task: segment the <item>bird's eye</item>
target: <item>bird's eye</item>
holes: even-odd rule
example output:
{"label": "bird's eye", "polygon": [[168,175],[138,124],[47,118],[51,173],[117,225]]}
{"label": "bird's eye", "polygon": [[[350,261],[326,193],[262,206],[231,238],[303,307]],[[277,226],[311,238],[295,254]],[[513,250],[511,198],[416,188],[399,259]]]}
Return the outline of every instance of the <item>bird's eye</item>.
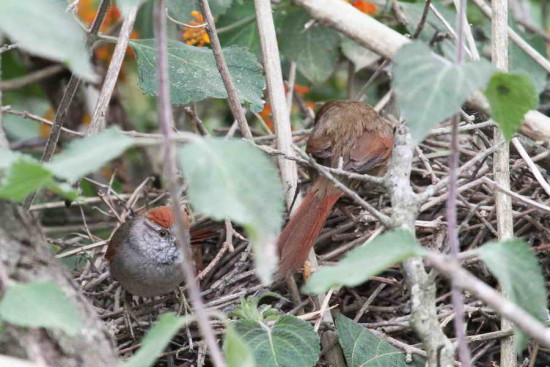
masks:
{"label": "bird's eye", "polygon": [[163,229],[162,229],[158,231],[158,235],[162,238],[167,237],[168,235],[168,231]]}

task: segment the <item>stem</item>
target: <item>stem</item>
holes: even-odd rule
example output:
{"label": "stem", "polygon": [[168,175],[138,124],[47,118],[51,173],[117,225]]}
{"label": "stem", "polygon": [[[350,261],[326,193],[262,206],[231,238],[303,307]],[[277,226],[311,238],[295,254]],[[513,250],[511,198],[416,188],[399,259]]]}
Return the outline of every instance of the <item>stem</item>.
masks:
{"label": "stem", "polygon": [[[9,144],[9,143],[5,134],[4,126],[3,121],[2,109],[0,109],[0,149],[10,150],[8,149],[10,149]],[[1,84],[2,76],[2,55],[0,52],[0,82]],[[2,106],[2,91],[0,88],[0,106]],[[3,36],[0,36],[0,45],[3,41]]]}
{"label": "stem", "polygon": [[216,29],[214,19],[207,0],[200,0],[200,7],[207,24],[207,29],[211,42],[212,49],[219,72],[227,92],[230,108],[239,125],[240,130],[244,138],[251,141],[253,137],[249,127],[242,107],[239,101],[239,97],[224,57]]}
{"label": "stem", "polygon": [[[72,74],[66,88],[55,116],[54,123],[47,141],[45,149],[41,158],[41,162],[49,162],[55,152],[65,118],[69,110],[69,108],[79,86],[81,81],[75,74]],[[88,35],[87,44],[90,46],[104,19],[110,2],[109,0],[103,0],[100,5],[95,17]],[[23,209],[28,210],[33,202],[36,192],[32,192],[25,200],[23,204]]]}
{"label": "stem", "polygon": [[[295,156],[292,146],[292,135],[289,114],[290,106],[287,105],[284,88],[280,59],[271,5],[270,0],[254,0],[262,53],[263,63],[266,75],[268,97],[272,110],[273,118],[275,129],[277,148],[289,156]],[[294,200],[298,179],[296,163],[280,156],[278,163],[285,192],[285,197],[288,210]],[[295,207],[298,207],[300,200],[295,203]]]}
{"label": "stem", "polygon": [[[451,256],[455,260],[459,252],[459,244],[457,224],[457,215],[456,211],[457,205],[457,187],[459,158],[458,135],[458,130],[459,116],[455,115],[452,120],[451,151],[449,166],[449,188],[446,206],[447,212],[448,239]],[[458,343],[458,347],[459,357],[463,367],[471,367],[471,355],[466,340],[464,317],[463,295],[453,282],[451,294],[452,303],[455,314],[454,321],[455,332]]]}
{"label": "stem", "polygon": [[[451,257],[456,260],[459,252],[459,243],[457,223],[457,189],[459,158],[458,133],[458,126],[460,119],[460,115],[456,114],[452,119],[451,146],[451,152],[449,166],[449,189],[446,206],[447,213],[448,238]],[[455,332],[458,343],[458,354],[463,367],[471,367],[471,354],[467,344],[464,317],[464,313],[463,294],[452,281],[451,298],[455,315],[454,320]],[[463,63],[465,51],[463,43],[464,30],[466,14],[466,0],[460,0],[460,6],[457,10],[458,25],[457,29],[456,64]]]}
{"label": "stem", "polygon": [[86,132],[86,136],[90,136],[102,130],[105,126],[105,120],[111,98],[122,66],[129,41],[138,10],[138,6],[134,6],[124,20],[113,54],[111,61],[96,104],[91,122]]}
{"label": "stem", "polygon": [[183,220],[183,213],[178,201],[178,188],[176,174],[176,159],[174,145],[172,138],[172,117],[168,79],[167,40],[165,10],[165,0],[157,0],[154,16],[154,29],[157,42],[158,62],[158,87],[159,92],[158,103],[158,114],[164,140],[163,149],[166,177],[172,199],[172,209],[176,219],[177,237],[177,243],[184,252],[184,259],[182,265],[185,276],[191,302],[201,332],[209,349],[214,367],[225,367],[226,365],[213,331],[209,322],[205,307],[200,295],[200,290],[191,261],[192,257],[189,241],[185,242],[183,238],[190,238],[186,235]]}
{"label": "stem", "polygon": [[[499,70],[508,71],[508,0],[492,0],[492,13],[491,22],[492,26],[491,45],[491,54],[493,63]],[[495,201],[497,222],[498,240],[502,241],[513,237],[512,201],[510,197],[498,189],[495,193]],[[495,152],[493,164],[493,171],[495,183],[506,190],[510,191],[509,144],[505,144]],[[513,367],[517,366],[517,355],[515,349],[515,345],[513,336],[502,339],[501,345],[500,365],[503,367]],[[502,131],[499,127],[495,127],[494,138],[496,142],[504,138]],[[501,329],[504,330],[512,326],[510,322],[503,318],[501,322]]]}

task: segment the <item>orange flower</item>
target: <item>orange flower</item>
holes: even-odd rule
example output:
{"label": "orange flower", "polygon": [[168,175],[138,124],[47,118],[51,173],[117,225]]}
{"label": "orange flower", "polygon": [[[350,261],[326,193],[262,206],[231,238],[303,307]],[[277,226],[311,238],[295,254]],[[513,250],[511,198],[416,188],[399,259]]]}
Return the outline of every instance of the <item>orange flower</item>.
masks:
{"label": "orange flower", "polygon": [[[77,12],[78,15],[83,22],[89,25],[93,22],[97,12],[97,2],[94,0],[81,0],[78,5]],[[108,31],[110,27],[114,25],[121,20],[121,14],[119,10],[116,6],[111,6],[107,11],[104,20],[101,25],[100,30],[102,32]],[[94,54],[98,59],[106,63],[109,63],[113,53],[114,45],[102,45],[95,49]],[[127,50],[127,55],[133,58],[135,56],[132,49],[129,46]],[[139,35],[136,31],[132,31],[130,38],[133,39],[138,39]]]}
{"label": "orange flower", "polygon": [[370,15],[374,14],[377,10],[378,9],[376,5],[372,2],[364,0],[343,0],[345,1],[362,12]]}
{"label": "orange flower", "polygon": [[309,93],[310,91],[310,87],[304,86],[297,84],[296,84],[294,88],[297,94],[302,96]]}
{"label": "orange flower", "polygon": [[[40,123],[39,137],[44,138],[45,138],[49,137],[51,130],[51,126],[43,123],[41,125]],[[47,120],[52,121],[55,117],[55,113],[54,111],[50,106],[43,115],[42,117]]]}
{"label": "orange flower", "polygon": [[272,109],[269,103],[266,103],[263,110],[258,114],[262,117],[268,128],[273,133],[274,129],[272,118]]}
{"label": "orange flower", "polygon": [[[272,118],[272,109],[269,103],[266,103],[263,110],[259,114],[263,119],[269,129],[273,132],[274,128]],[[303,96],[310,92],[310,87],[305,86],[297,84],[295,84],[294,89],[298,95]],[[307,106],[313,109],[315,105],[314,102],[306,101]],[[284,88],[286,93],[288,92],[288,88],[285,83]]]}
{"label": "orange flower", "polygon": [[[186,44],[194,46],[202,47],[206,44],[210,44],[210,39],[205,27],[193,28],[195,27],[184,27],[183,36],[182,34],[183,40]],[[197,26],[201,25],[205,23],[203,16],[197,11],[192,11],[191,14],[196,20],[189,21],[188,24],[192,26]]]}

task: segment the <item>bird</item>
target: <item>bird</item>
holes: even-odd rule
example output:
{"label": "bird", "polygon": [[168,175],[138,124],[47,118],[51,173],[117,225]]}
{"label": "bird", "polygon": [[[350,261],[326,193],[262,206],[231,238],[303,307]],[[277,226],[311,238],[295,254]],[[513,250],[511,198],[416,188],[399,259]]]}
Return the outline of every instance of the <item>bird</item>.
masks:
{"label": "bird", "polygon": [[[316,115],[313,128],[306,145],[306,153],[311,155],[319,164],[356,173],[382,176],[386,172],[393,149],[393,128],[392,123],[380,116],[371,106],[359,101],[342,100],[326,102]],[[333,207],[343,194],[328,178],[319,175],[313,168],[310,173],[313,182],[307,195],[280,234],[278,240],[279,262],[277,276],[282,278],[292,275],[303,266]],[[352,189],[357,187],[358,183],[343,178],[343,183],[350,185]]]}
{"label": "bird", "polygon": [[[176,221],[170,206],[161,206],[152,209],[123,223],[115,232],[109,242],[105,257],[109,263],[110,272],[113,278],[119,282],[123,289],[135,296],[150,297],[160,296],[173,291],[184,281],[184,275],[182,264],[184,256],[183,251],[176,243]],[[190,243],[190,218],[188,214],[184,213],[183,221],[184,225],[184,243]]]}

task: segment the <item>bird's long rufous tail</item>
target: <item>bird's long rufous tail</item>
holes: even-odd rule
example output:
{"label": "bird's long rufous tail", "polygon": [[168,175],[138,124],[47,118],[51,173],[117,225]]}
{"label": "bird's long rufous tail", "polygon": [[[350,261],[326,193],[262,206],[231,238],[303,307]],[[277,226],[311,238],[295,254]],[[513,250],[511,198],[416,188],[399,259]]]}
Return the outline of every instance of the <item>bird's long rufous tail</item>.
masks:
{"label": "bird's long rufous tail", "polygon": [[302,267],[307,258],[309,253],[321,231],[333,207],[337,201],[343,194],[341,191],[334,187],[332,183],[324,177],[320,177],[316,181],[308,194],[304,199],[294,215],[290,219],[286,226],[281,233],[278,240],[278,246],[280,258],[279,268],[277,274],[282,277],[290,275]]}

